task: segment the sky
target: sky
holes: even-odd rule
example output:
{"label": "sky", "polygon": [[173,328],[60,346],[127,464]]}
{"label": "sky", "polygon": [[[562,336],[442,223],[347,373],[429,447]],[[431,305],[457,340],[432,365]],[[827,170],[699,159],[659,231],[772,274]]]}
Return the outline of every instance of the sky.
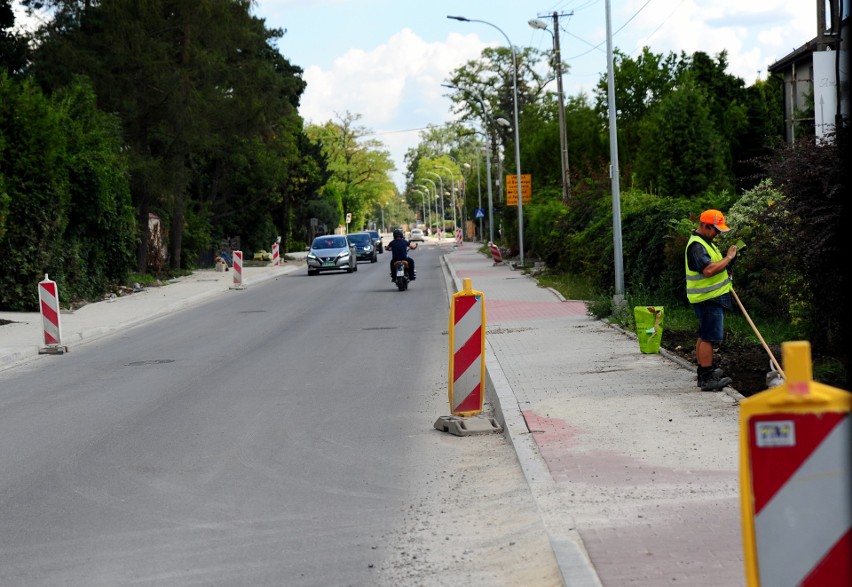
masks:
{"label": "sky", "polygon": [[[419,130],[453,120],[446,88],[441,86],[460,65],[479,58],[482,48],[507,45],[506,37],[517,47],[530,46],[545,51],[553,48],[553,34],[530,27],[527,20],[542,16],[553,32],[553,12],[559,13],[559,33],[562,62],[570,67],[562,82],[566,98],[584,92],[591,98],[598,80],[606,74],[606,0],[255,0],[253,14],[266,20],[267,27],[287,30],[278,43],[278,51],[293,64],[302,68],[307,87],[301,99],[300,113],[307,122],[322,124],[348,112],[361,116],[359,123],[385,144],[397,168],[392,177],[398,188],[403,189],[404,154],[419,143]],[[656,54],[704,52],[712,56],[727,49],[729,72],[750,84],[766,75],[769,66],[816,36],[816,0],[610,0],[612,46],[635,58],[646,45]],[[491,23],[463,22],[446,19],[451,14]],[[547,88],[556,92],[555,82]]]}

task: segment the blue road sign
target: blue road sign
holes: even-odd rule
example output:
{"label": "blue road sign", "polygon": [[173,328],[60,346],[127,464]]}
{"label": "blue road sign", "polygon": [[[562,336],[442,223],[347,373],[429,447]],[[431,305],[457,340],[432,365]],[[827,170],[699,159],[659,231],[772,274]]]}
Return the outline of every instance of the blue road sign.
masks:
{"label": "blue road sign", "polygon": [[476,208],[475,211],[475,218],[480,219],[480,218],[484,218],[485,216],[484,210],[480,208]]}

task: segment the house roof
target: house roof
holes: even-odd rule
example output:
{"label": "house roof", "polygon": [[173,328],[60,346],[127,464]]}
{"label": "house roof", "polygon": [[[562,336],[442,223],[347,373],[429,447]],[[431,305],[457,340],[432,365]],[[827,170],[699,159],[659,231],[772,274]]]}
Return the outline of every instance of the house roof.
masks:
{"label": "house roof", "polygon": [[816,37],[779,60],[773,63],[769,66],[768,71],[772,73],[780,73],[786,70],[790,65],[801,61],[810,57],[816,49],[817,43],[817,39]]}

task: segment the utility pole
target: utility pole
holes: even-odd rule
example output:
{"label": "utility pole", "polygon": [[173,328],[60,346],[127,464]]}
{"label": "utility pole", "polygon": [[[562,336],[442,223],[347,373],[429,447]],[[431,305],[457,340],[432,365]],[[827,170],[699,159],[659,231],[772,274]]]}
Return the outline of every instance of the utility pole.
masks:
{"label": "utility pole", "polygon": [[565,113],[560,46],[559,41],[559,35],[558,14],[555,10],[552,16],[554,24],[554,55],[557,80],[557,85],[559,108],[560,143],[563,181],[563,203],[568,205],[571,195],[571,185],[569,171],[569,166],[567,136],[567,131],[565,127]]}
{"label": "utility pole", "polygon": [[[553,29],[554,55],[552,65],[555,71],[557,84],[558,104],[558,118],[560,138],[560,147],[563,193],[563,203],[567,205],[571,197],[571,187],[569,165],[567,131],[565,127],[565,115],[563,81],[559,35],[559,16],[572,16],[573,12],[560,14],[555,11],[550,15],[539,15],[539,18],[553,18]],[[535,19],[528,22],[532,27],[547,30],[546,24],[542,21]]]}

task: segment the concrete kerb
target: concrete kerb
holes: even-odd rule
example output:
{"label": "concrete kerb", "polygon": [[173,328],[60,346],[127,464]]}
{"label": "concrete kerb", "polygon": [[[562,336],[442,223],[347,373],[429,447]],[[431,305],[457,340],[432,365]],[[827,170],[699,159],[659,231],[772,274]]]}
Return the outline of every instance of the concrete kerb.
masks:
{"label": "concrete kerb", "polygon": [[[564,584],[579,587],[603,587],[591,561],[579,534],[575,529],[570,536],[552,526],[553,516],[545,515],[557,493],[555,484],[545,463],[538,453],[538,448],[522,414],[522,409],[512,389],[486,336],[485,354],[486,364],[486,399],[493,407],[495,420],[503,427],[504,434],[514,449],[523,473],[534,499],[541,520],[548,534],[548,538]],[[444,266],[449,308],[452,293],[460,291],[464,286],[453,270],[451,261],[446,255],[441,257]],[[558,292],[551,290],[559,299],[564,300]],[[576,528],[573,520],[568,526]],[[563,512],[559,515],[564,518]]]}

